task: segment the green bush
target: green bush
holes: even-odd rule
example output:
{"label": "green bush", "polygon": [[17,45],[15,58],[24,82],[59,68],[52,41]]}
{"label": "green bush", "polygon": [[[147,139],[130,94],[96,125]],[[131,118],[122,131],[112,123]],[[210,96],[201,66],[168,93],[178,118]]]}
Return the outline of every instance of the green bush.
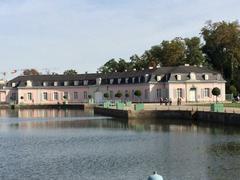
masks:
{"label": "green bush", "polygon": [[135,96],[140,97],[141,97],[142,94],[140,90],[136,90],[134,93]]}
{"label": "green bush", "polygon": [[104,95],[104,98],[108,99],[109,97],[109,93],[104,93],[103,97]]}
{"label": "green bush", "polygon": [[119,90],[115,95],[115,97],[120,98],[122,97],[122,94]]}
{"label": "green bush", "polygon": [[232,94],[233,94],[234,97],[238,95],[238,93],[236,87],[233,85],[232,84],[229,88],[229,92]]}

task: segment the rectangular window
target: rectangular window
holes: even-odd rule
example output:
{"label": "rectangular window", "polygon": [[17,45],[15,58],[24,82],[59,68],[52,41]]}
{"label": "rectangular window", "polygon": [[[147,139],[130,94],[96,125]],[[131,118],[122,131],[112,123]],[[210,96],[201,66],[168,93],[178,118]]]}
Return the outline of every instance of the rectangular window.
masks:
{"label": "rectangular window", "polygon": [[78,92],[74,92],[74,99],[78,99]]}
{"label": "rectangular window", "polygon": [[69,96],[68,92],[64,92],[64,97],[63,98],[67,100],[68,98],[69,100]]}
{"label": "rectangular window", "polygon": [[48,96],[47,92],[44,92],[43,94],[43,98],[44,100],[48,100]]}
{"label": "rectangular window", "polygon": [[157,98],[162,97],[162,94],[161,89],[157,89]]}
{"label": "rectangular window", "polygon": [[84,99],[87,99],[88,98],[87,91],[84,91]]}
{"label": "rectangular window", "polygon": [[205,88],[204,91],[204,97],[210,97],[210,89],[209,88]]}
{"label": "rectangular window", "polygon": [[32,100],[32,93],[29,93],[27,94],[28,100]]}
{"label": "rectangular window", "polygon": [[59,96],[58,92],[54,92],[54,100],[58,100],[59,98]]}
{"label": "rectangular window", "polygon": [[180,97],[182,98],[183,96],[183,92],[182,88],[177,88],[177,98],[181,98]]}

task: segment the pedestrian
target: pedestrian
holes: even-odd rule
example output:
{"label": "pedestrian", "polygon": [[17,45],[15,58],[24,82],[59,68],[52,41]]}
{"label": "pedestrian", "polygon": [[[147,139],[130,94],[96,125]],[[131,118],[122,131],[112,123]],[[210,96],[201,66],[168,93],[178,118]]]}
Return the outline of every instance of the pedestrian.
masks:
{"label": "pedestrian", "polygon": [[172,105],[172,101],[170,97],[169,99],[169,105],[171,106]]}
{"label": "pedestrian", "polygon": [[163,99],[164,98],[160,97],[160,105],[162,105],[163,101]]}
{"label": "pedestrian", "polygon": [[165,104],[167,107],[168,102],[168,98],[165,98]]}

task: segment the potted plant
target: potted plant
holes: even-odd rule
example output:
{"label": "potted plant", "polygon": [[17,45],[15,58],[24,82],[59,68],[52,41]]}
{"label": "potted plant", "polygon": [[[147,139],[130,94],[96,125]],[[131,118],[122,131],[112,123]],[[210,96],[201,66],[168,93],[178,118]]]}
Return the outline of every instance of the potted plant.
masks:
{"label": "potted plant", "polygon": [[126,102],[126,106],[131,107],[132,102],[128,100],[129,96],[130,96],[128,92],[125,93]]}
{"label": "potted plant", "polygon": [[93,104],[93,102],[92,95],[88,95],[88,103]]}
{"label": "potted plant", "polygon": [[[138,111],[145,109],[144,108],[144,104],[142,103],[139,103],[135,104],[135,110]],[[140,102],[141,96],[142,94],[140,90],[136,90],[134,93],[134,94],[139,100]]]}
{"label": "potted plant", "polygon": [[[119,101],[117,102],[116,103],[116,108],[119,109],[124,109],[124,103],[123,103]],[[116,98],[120,99],[122,96],[122,94],[119,90],[115,95]]]}
{"label": "potted plant", "polygon": [[69,103],[67,101],[67,96],[65,94],[63,97],[64,102],[63,103],[64,105]]}
{"label": "potted plant", "polygon": [[109,97],[109,93],[104,93],[104,95],[103,95],[105,99],[108,99]]}
{"label": "potted plant", "polygon": [[217,87],[216,87],[212,89],[212,95],[215,96],[216,96],[216,102],[215,103],[211,105],[211,111],[216,112],[223,112],[224,111],[224,107],[222,103],[218,103],[218,99],[217,99],[220,94],[221,94],[221,90]]}
{"label": "potted plant", "polygon": [[[109,101],[105,101],[104,104],[104,108],[109,108],[110,104],[110,102]],[[108,99],[109,97],[109,93],[104,93],[103,95],[105,99]]]}

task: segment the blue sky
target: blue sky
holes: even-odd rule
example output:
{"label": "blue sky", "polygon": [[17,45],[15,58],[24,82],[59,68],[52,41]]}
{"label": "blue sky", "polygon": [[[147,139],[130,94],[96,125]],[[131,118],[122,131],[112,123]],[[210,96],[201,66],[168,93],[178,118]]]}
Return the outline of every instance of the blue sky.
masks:
{"label": "blue sky", "polygon": [[199,35],[200,30],[204,25],[207,20],[218,21],[225,20],[229,21],[238,20],[240,15],[239,9],[240,5],[240,0],[128,0],[0,0],[0,72],[10,72],[15,69],[36,68],[44,72],[44,68],[48,68],[52,71],[61,72],[66,69],[75,69],[82,74],[86,71],[93,72],[108,60],[112,58],[123,58],[127,59],[135,53],[141,55],[145,49],[149,49],[153,45],[159,44],[163,40],[170,40],[175,37],[189,37]]}

